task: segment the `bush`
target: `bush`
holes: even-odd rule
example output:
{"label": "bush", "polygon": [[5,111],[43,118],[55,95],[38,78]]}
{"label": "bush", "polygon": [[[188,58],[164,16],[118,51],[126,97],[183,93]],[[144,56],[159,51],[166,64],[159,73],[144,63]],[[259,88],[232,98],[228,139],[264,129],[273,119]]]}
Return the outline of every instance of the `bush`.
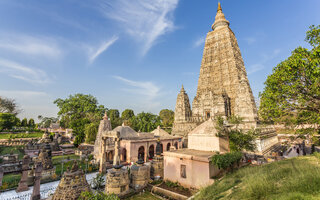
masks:
{"label": "bush", "polygon": [[119,197],[113,194],[109,195],[107,195],[101,192],[94,193],[90,192],[82,192],[80,198],[79,196],[79,200],[120,200]]}
{"label": "bush", "polygon": [[240,161],[242,157],[242,153],[240,152],[230,152],[232,153],[220,154],[219,153],[213,156],[211,162],[215,165],[220,169],[226,169],[230,167],[231,167],[232,170],[235,163],[237,163],[237,165]]}

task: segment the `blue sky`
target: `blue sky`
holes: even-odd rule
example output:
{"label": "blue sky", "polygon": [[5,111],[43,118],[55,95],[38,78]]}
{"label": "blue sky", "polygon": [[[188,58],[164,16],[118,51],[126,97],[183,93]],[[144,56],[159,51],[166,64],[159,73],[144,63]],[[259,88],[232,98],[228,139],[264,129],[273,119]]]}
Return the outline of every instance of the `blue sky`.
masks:
{"label": "blue sky", "polygon": [[[183,84],[192,102],[196,92],[205,36],[214,21],[218,0],[116,0],[83,0],[36,0],[21,1],[17,0],[0,0],[0,95],[15,99],[23,110],[19,117],[56,116],[58,110],[52,102],[57,98],[65,98],[69,95],[77,93],[91,94],[97,98],[99,102],[109,108],[116,108],[121,111],[128,107],[137,113],[143,111],[156,113],[165,108],[174,109],[177,94]],[[222,8],[238,40],[247,71],[249,80],[255,97],[263,90],[263,83],[275,65],[289,56],[292,50],[298,46],[307,46],[304,41],[305,33],[310,25],[320,23],[320,0],[270,0],[266,1],[246,0],[221,0]]]}

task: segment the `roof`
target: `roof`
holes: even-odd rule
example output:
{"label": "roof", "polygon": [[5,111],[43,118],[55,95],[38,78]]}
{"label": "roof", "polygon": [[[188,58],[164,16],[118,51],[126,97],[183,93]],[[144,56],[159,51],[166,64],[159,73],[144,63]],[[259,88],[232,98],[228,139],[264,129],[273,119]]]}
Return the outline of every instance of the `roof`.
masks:
{"label": "roof", "polygon": [[212,135],[216,136],[216,135],[218,132],[216,128],[216,122],[211,119],[210,119],[206,121],[201,124],[191,131],[188,135]]}
{"label": "roof", "polygon": [[122,125],[123,126],[119,126],[113,129],[113,132],[118,132],[119,130],[120,134],[120,138],[134,138],[139,137],[137,132],[132,129],[132,128],[128,126]]}
{"label": "roof", "polygon": [[153,130],[154,131],[150,132],[154,134],[154,136],[160,136],[158,137],[167,136],[171,136],[169,133],[164,130],[159,127],[161,126],[158,126],[157,129]]}
{"label": "roof", "polygon": [[185,149],[180,149],[171,151],[167,151],[163,152],[164,157],[165,156],[182,158],[192,160],[202,161],[205,162],[209,162],[211,157],[216,154],[216,152],[208,151],[192,150],[194,149],[183,148]]}

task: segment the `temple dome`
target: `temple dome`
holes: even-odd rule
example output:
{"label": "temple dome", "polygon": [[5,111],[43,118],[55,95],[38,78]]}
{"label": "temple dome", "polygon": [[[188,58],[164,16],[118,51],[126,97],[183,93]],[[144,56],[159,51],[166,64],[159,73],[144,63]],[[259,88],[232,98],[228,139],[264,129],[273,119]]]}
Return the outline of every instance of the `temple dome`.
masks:
{"label": "temple dome", "polygon": [[127,138],[134,138],[138,137],[138,133],[130,127],[129,126],[121,125],[123,126],[119,126],[114,129],[113,128],[113,132],[120,132],[120,138],[126,139]]}

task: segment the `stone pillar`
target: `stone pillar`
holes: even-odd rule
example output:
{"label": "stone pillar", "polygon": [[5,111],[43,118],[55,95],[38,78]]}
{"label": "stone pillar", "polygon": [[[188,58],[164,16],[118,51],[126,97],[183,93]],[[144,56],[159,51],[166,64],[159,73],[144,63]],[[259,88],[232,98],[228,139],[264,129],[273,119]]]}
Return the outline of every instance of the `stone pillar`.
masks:
{"label": "stone pillar", "polygon": [[120,165],[120,158],[119,154],[120,144],[120,139],[121,141],[120,136],[120,132],[117,132],[116,138],[114,139],[115,143],[115,147],[113,148],[115,148],[114,157],[113,164],[114,166],[119,165]]}
{"label": "stone pillar", "polygon": [[101,158],[100,159],[100,163],[99,172],[101,173],[105,173],[106,168],[105,164],[106,160],[106,141],[103,137],[102,139],[102,142],[101,143],[102,147],[100,148],[102,152],[100,154]]}
{"label": "stone pillar", "polygon": [[2,182],[4,170],[2,166],[0,166],[0,188],[2,186]]}
{"label": "stone pillar", "polygon": [[22,174],[21,179],[19,183],[18,188],[17,187],[16,192],[20,192],[29,190],[27,183],[28,177],[28,173],[30,160],[30,156],[26,155],[23,157],[22,170]]}
{"label": "stone pillar", "polygon": [[42,168],[42,163],[38,163],[36,164],[35,175],[35,180],[32,194],[31,199],[32,200],[39,200],[41,199],[40,192],[40,184],[41,178],[43,167]]}

